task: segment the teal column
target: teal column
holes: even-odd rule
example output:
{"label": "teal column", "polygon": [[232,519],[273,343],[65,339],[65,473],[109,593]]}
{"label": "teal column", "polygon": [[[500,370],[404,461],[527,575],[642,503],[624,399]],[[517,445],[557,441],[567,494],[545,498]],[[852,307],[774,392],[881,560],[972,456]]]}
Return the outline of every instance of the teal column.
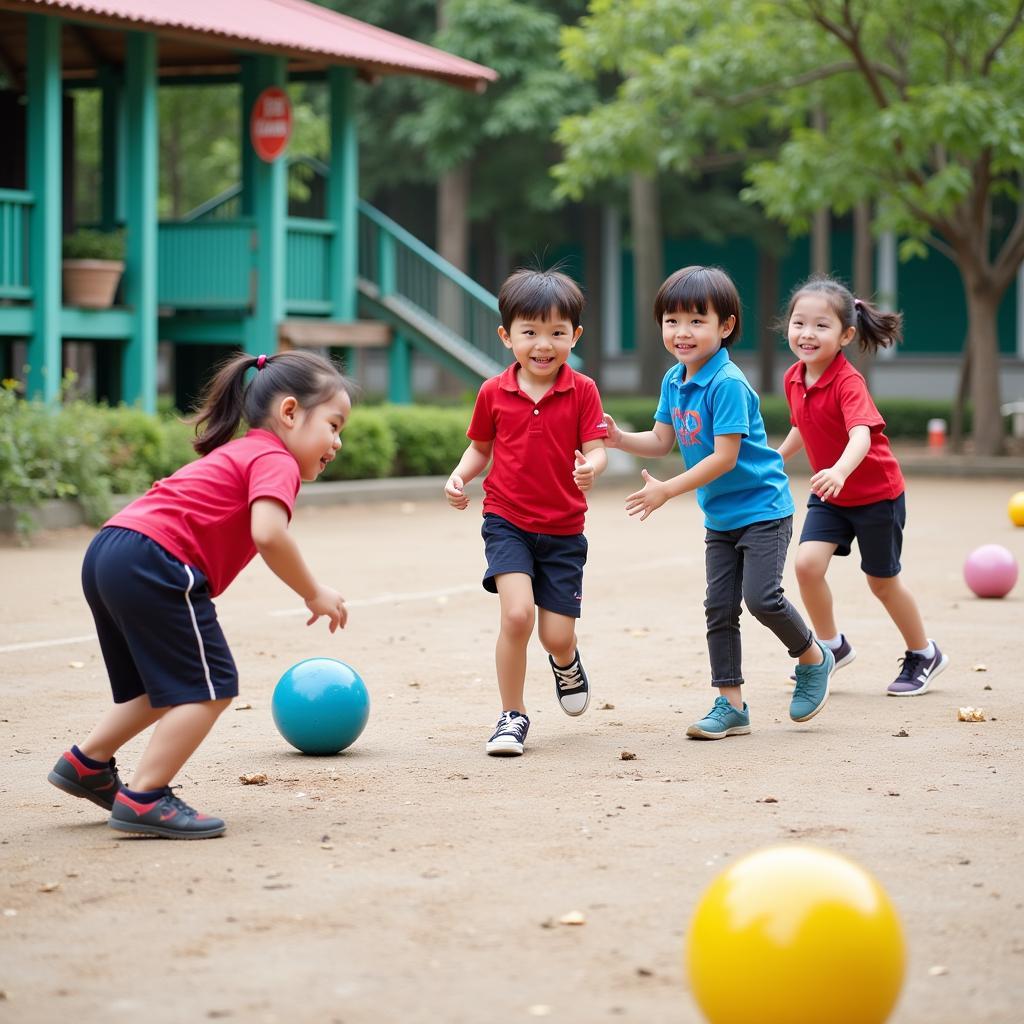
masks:
{"label": "teal column", "polygon": [[246,129],[243,151],[243,210],[247,207],[255,221],[257,244],[255,260],[256,280],[253,309],[245,324],[245,350],[252,354],[276,352],[278,325],[284,317],[285,301],[285,256],[287,201],[287,159],[285,154],[268,164],[253,153],[248,134],[248,126],[253,101],[263,89],[271,86],[286,87],[286,65],[283,58],[264,56],[246,58],[243,76],[243,102],[242,121]]}
{"label": "teal column", "polygon": [[412,380],[412,351],[408,339],[397,331],[393,336],[388,352],[388,400],[394,404],[411,404],[413,395]]}
{"label": "teal column", "polygon": [[358,233],[357,226],[358,176],[358,138],[355,104],[355,74],[353,69],[334,67],[328,70],[331,160],[326,199],[328,219],[334,226],[330,280],[333,317],[343,320],[355,320],[357,315],[357,279]]}
{"label": "teal column", "polygon": [[100,67],[99,77],[101,92],[101,226],[104,231],[113,231],[122,223],[124,216],[122,192],[119,185],[124,179],[124,138],[122,108],[122,80],[117,70],[110,65],[104,65]]}
{"label": "teal column", "polygon": [[126,265],[124,281],[125,302],[132,310],[132,333],[125,346],[122,362],[122,398],[126,403],[140,405],[146,412],[154,412],[156,407],[157,309],[157,265],[158,129],[157,89],[157,40],[155,35],[141,32],[125,34],[125,132],[126,174],[125,187]]}
{"label": "teal column", "polygon": [[33,290],[31,332],[28,341],[27,395],[50,402],[59,397],[62,372],[61,317],[62,153],[61,20],[29,13],[27,86],[28,112],[27,186],[35,201],[30,216],[30,247],[29,280]]}

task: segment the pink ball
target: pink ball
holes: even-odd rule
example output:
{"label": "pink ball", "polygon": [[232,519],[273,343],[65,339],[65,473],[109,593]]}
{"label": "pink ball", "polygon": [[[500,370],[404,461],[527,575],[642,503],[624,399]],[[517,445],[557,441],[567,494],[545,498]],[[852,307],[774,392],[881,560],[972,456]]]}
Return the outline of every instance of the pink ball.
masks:
{"label": "pink ball", "polygon": [[979,598],[1002,598],[1012,590],[1018,580],[1018,565],[1012,553],[1002,545],[988,544],[979,547],[970,553],[964,564],[964,577],[968,586]]}

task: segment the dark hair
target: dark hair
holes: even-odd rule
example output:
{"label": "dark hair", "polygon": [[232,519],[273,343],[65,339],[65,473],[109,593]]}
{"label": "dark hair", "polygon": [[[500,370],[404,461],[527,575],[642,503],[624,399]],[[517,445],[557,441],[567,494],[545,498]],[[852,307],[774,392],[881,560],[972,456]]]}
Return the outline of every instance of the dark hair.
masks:
{"label": "dark hair", "polygon": [[572,278],[558,270],[541,270],[521,268],[511,274],[502,284],[498,297],[498,304],[503,326],[506,331],[510,331],[513,320],[518,319],[547,321],[553,309],[562,318],[570,321],[574,330],[580,326],[581,316],[585,301],[580,287]]}
{"label": "dark hair", "polygon": [[[197,434],[192,446],[203,456],[234,438],[241,420],[253,427],[260,427],[270,416],[274,399],[292,395],[305,410],[328,400],[341,389],[352,395],[352,386],[334,363],[320,355],[306,351],[288,351],[269,356],[254,356],[239,352],[221,365],[204,391],[200,408],[187,422],[194,424]],[[244,382],[245,374],[250,368],[257,371],[248,382]]]}
{"label": "dark hair", "polygon": [[654,302],[654,319],[660,325],[665,314],[683,311],[696,312],[703,316],[712,308],[721,322],[731,317],[735,318],[734,327],[728,336],[722,340],[722,346],[727,348],[741,336],[741,308],[739,295],[734,282],[722,268],[693,265],[676,271],[666,279],[659,289]]}
{"label": "dark hair", "polygon": [[903,313],[897,312],[883,312],[868,301],[855,297],[846,286],[834,278],[824,275],[814,275],[794,290],[789,302],[785,318],[780,324],[782,331],[786,333],[796,302],[800,296],[807,293],[822,293],[841,322],[843,332],[852,327],[856,328],[858,341],[861,349],[874,351],[896,344],[902,340]]}

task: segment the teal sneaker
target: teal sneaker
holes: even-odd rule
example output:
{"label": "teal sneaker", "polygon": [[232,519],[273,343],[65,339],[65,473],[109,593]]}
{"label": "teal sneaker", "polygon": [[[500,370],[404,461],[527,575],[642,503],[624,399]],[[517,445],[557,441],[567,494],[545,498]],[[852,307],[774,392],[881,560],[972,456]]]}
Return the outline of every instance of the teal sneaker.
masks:
{"label": "teal sneaker", "polygon": [[817,665],[795,665],[796,683],[790,707],[790,717],[794,722],[803,723],[813,718],[824,708],[829,696],[829,681],[836,668],[836,661],[833,652],[819,642],[815,641],[823,655],[823,662]]}
{"label": "teal sneaker", "polygon": [[691,738],[712,740],[724,738],[733,735],[745,735],[750,733],[749,708],[745,702],[741,711],[733,707],[725,697],[719,695],[708,713],[704,718],[688,727],[686,735]]}

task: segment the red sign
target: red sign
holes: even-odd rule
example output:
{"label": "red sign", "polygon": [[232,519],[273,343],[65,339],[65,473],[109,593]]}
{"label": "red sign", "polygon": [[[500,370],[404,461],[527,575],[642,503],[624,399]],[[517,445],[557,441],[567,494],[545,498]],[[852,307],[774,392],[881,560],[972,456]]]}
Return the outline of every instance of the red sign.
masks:
{"label": "red sign", "polygon": [[289,99],[283,88],[271,87],[264,90],[257,98],[253,106],[250,119],[250,136],[255,153],[264,161],[271,162],[280,157],[287,147],[292,129],[292,112]]}

